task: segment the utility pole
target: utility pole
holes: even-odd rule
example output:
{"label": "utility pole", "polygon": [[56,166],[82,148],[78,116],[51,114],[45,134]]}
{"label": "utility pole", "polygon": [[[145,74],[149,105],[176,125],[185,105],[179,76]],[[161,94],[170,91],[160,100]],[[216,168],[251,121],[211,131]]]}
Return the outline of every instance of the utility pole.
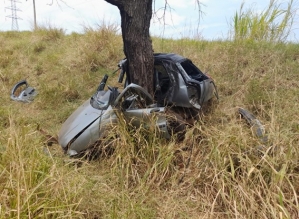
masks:
{"label": "utility pole", "polygon": [[[35,0],[33,0],[33,5],[34,19],[34,30],[38,29],[37,28],[36,15],[36,9],[35,4]],[[26,0],[26,1],[27,1],[28,0]]]}
{"label": "utility pole", "polygon": [[17,11],[22,11],[16,7],[16,3],[20,3],[19,1],[15,0],[8,0],[11,2],[11,6],[9,7],[7,7],[5,8],[11,10],[12,14],[8,16],[5,16],[11,18],[12,20],[12,24],[11,29],[14,30],[18,31],[19,30],[18,23],[18,19],[22,19],[17,16]]}
{"label": "utility pole", "polygon": [[33,0],[33,4],[34,16],[34,30],[38,29],[37,28],[36,17],[36,13],[35,0]]}

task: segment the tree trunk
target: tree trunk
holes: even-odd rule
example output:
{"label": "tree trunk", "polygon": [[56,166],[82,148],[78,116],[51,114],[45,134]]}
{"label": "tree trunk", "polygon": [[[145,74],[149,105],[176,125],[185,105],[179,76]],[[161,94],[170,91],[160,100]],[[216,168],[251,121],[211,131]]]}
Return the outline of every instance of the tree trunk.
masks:
{"label": "tree trunk", "polygon": [[153,74],[154,64],[153,51],[152,44],[149,32],[151,18],[152,16],[152,0],[106,0],[107,2],[116,6],[119,8],[121,17],[121,23],[122,35],[124,46],[124,52],[127,59],[128,65],[128,72],[130,76],[130,82],[137,84],[145,88],[149,93],[153,95]]}

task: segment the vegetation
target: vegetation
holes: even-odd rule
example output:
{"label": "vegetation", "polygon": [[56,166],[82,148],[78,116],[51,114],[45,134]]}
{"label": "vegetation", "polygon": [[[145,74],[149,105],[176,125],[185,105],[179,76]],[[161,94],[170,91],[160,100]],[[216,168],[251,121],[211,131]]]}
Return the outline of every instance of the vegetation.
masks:
{"label": "vegetation", "polygon": [[[109,84],[119,86],[116,81],[118,75],[111,75],[119,60],[123,58],[121,35],[117,35],[114,26],[103,26],[97,30],[87,29],[84,34],[65,35],[63,31],[53,28],[47,29],[41,28],[34,32],[1,32],[0,77],[1,84],[0,131],[0,218],[299,218],[299,158],[298,146],[299,140],[298,98],[299,86],[299,44],[246,41],[203,41],[188,39],[177,40],[153,38],[153,45],[155,52],[171,52],[180,54],[191,59],[198,66],[214,78],[218,87],[220,99],[212,102],[195,125],[187,131],[185,139],[181,142],[156,138],[154,134],[155,130],[137,130],[133,133],[122,123],[111,130],[111,134],[118,133],[120,137],[109,143],[115,152],[92,161],[71,159],[65,155],[59,145],[49,143],[48,135],[55,136],[66,119],[81,103],[91,96],[105,73],[110,74]],[[269,140],[262,150],[257,150],[261,144],[237,112],[240,106],[252,111],[265,126]],[[21,79],[27,79],[29,85],[36,88],[39,93],[33,102],[28,104],[11,101],[9,95],[12,86]]]}
{"label": "vegetation", "polygon": [[260,13],[256,12],[252,7],[246,10],[244,10],[245,3],[243,2],[240,8],[240,11],[236,13],[233,19],[234,35],[234,40],[249,40],[262,41],[281,42],[286,40],[290,33],[292,26],[295,14],[294,7],[294,1],[290,0],[284,8],[282,3],[277,0],[270,0],[268,8]]}

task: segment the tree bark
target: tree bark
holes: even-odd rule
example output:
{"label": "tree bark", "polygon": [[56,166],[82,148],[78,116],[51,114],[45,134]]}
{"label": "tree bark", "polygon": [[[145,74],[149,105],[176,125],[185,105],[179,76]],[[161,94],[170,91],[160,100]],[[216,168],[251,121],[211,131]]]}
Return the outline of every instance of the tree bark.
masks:
{"label": "tree bark", "polygon": [[149,93],[153,95],[153,76],[154,64],[153,51],[152,44],[149,32],[151,17],[152,19],[152,0],[105,0],[109,3],[117,6],[120,12],[121,18],[121,25],[122,35],[124,46],[124,53],[127,59],[128,67],[128,73],[130,77],[130,82],[137,84],[141,86],[146,89]]}

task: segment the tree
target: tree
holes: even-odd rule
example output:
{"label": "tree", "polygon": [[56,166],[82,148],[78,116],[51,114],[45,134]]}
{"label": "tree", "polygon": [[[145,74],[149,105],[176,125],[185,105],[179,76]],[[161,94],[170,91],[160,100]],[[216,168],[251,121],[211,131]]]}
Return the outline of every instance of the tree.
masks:
{"label": "tree", "polygon": [[153,51],[152,44],[149,32],[151,17],[152,19],[152,8],[153,0],[104,0],[109,3],[118,7],[121,17],[121,25],[122,35],[124,47],[124,53],[127,59],[128,66],[127,70],[130,76],[130,82],[137,84],[145,88],[150,94],[154,94],[153,87],[153,74],[154,64]]}

